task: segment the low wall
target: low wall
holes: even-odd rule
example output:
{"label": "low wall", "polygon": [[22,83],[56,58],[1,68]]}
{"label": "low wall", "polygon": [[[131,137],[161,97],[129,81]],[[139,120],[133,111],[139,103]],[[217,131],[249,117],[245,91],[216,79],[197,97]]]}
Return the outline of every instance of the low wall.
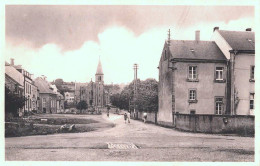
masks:
{"label": "low wall", "polygon": [[[151,123],[155,123],[156,125],[157,121],[157,113],[155,112],[145,112],[147,113],[147,117],[146,122]],[[138,120],[143,120],[143,113],[145,113],[140,111],[136,113],[138,113]],[[134,113],[132,110],[131,114],[131,118],[134,119]]]}
{"label": "low wall", "polygon": [[197,114],[193,115],[189,114],[175,114],[175,128],[187,131],[195,132],[212,133],[233,133],[247,136],[254,135],[255,130],[254,129],[254,116],[234,115],[201,115]]}

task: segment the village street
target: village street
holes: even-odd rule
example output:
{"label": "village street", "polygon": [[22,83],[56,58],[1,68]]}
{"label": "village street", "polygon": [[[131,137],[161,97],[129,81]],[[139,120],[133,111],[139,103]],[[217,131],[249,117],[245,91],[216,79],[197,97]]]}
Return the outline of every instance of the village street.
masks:
{"label": "village street", "polygon": [[174,129],[165,128],[151,124],[145,124],[140,121],[131,120],[131,123],[124,124],[123,115],[110,114],[109,118],[103,113],[104,120],[115,124],[114,128],[107,128],[91,132],[83,133],[74,133],[34,136],[6,138],[6,142],[5,159],[11,161],[15,160],[36,161],[254,161],[254,138],[248,137],[228,136],[181,132]]}

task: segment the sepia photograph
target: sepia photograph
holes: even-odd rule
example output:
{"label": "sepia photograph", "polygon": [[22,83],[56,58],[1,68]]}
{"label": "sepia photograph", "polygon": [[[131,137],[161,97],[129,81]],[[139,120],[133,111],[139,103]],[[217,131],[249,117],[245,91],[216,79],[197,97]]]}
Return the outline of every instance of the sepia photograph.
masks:
{"label": "sepia photograph", "polygon": [[255,85],[255,57],[256,5],[181,5],[172,3],[171,5],[97,4],[5,4],[4,9],[5,46],[3,60],[4,96],[3,112],[4,126],[4,161],[42,161],[153,162],[255,162],[255,123],[256,105],[255,96],[257,96]]}

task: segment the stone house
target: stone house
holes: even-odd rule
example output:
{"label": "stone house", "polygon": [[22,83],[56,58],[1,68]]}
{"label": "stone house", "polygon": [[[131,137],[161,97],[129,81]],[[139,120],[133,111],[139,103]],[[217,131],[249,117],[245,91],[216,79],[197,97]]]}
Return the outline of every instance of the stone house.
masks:
{"label": "stone house", "polygon": [[221,30],[220,31],[218,27],[214,27],[214,32],[212,38],[216,43],[223,53],[228,61],[228,65],[230,81],[228,87],[228,97],[230,100],[230,115],[254,115],[254,109],[255,79],[254,75],[255,69],[255,33],[251,31],[251,28],[247,28],[246,31],[229,31]]}
{"label": "stone house", "polygon": [[57,95],[57,101],[56,105],[57,109],[57,113],[65,111],[64,110],[64,102],[65,98],[64,97],[59,91],[55,84],[50,84],[50,86],[55,94]]}
{"label": "stone house", "polygon": [[39,105],[39,113],[57,113],[57,95],[53,90],[49,83],[46,79],[46,77],[38,77],[35,79],[35,83],[36,85],[39,89],[40,100]]}
{"label": "stone house", "polygon": [[[12,66],[9,63],[5,62],[5,86],[12,92],[16,94],[21,97],[22,96],[24,96],[24,85],[23,87],[24,81],[24,76]],[[23,110],[25,109],[19,109],[18,112],[19,112],[19,116],[22,116],[23,114]]]}
{"label": "stone house", "polygon": [[75,100],[75,92],[64,92],[64,100],[68,102],[70,104],[74,104]]}
{"label": "stone house", "polygon": [[[201,41],[199,37],[199,30],[196,33],[196,39],[192,41],[176,40],[170,40],[165,43],[159,65],[159,88],[158,86],[159,100],[158,123],[172,123],[174,113],[195,114],[224,114],[226,110],[225,106],[226,100],[226,58],[214,41]],[[219,102],[221,102],[218,107],[215,105]]]}
{"label": "stone house", "polygon": [[214,115],[251,115],[254,107],[254,33],[246,31],[242,32],[228,31],[222,31],[215,29],[212,41],[200,41],[200,32],[196,31],[195,36],[195,40],[191,41],[185,40],[168,40],[164,45],[159,64],[159,84],[158,89],[159,103],[159,107],[157,120],[159,124],[171,125],[175,123],[175,114],[191,114]]}
{"label": "stone house", "polygon": [[14,59],[11,59],[10,67],[11,66],[15,68],[15,69],[23,75],[24,79],[23,85],[24,87],[23,96],[27,99],[25,103],[24,112],[24,113],[34,111],[32,110],[37,110],[37,105],[39,98],[37,91],[37,87],[34,83],[33,78],[33,74],[30,73],[24,69],[23,69],[21,65],[15,65],[14,63]]}

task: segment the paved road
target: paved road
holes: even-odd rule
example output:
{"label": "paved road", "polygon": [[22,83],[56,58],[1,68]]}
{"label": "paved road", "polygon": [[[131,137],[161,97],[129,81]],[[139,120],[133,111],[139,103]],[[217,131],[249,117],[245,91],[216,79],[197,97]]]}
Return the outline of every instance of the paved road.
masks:
{"label": "paved road", "polygon": [[227,136],[204,134],[182,132],[149,124],[144,124],[143,122],[131,120],[131,123],[124,124],[123,115],[110,114],[109,118],[104,115],[102,115],[105,120],[115,124],[116,126],[112,128],[108,128],[86,133],[74,133],[37,136],[6,138],[6,147],[5,156],[6,160],[54,161],[254,161],[254,138],[247,137]]}

